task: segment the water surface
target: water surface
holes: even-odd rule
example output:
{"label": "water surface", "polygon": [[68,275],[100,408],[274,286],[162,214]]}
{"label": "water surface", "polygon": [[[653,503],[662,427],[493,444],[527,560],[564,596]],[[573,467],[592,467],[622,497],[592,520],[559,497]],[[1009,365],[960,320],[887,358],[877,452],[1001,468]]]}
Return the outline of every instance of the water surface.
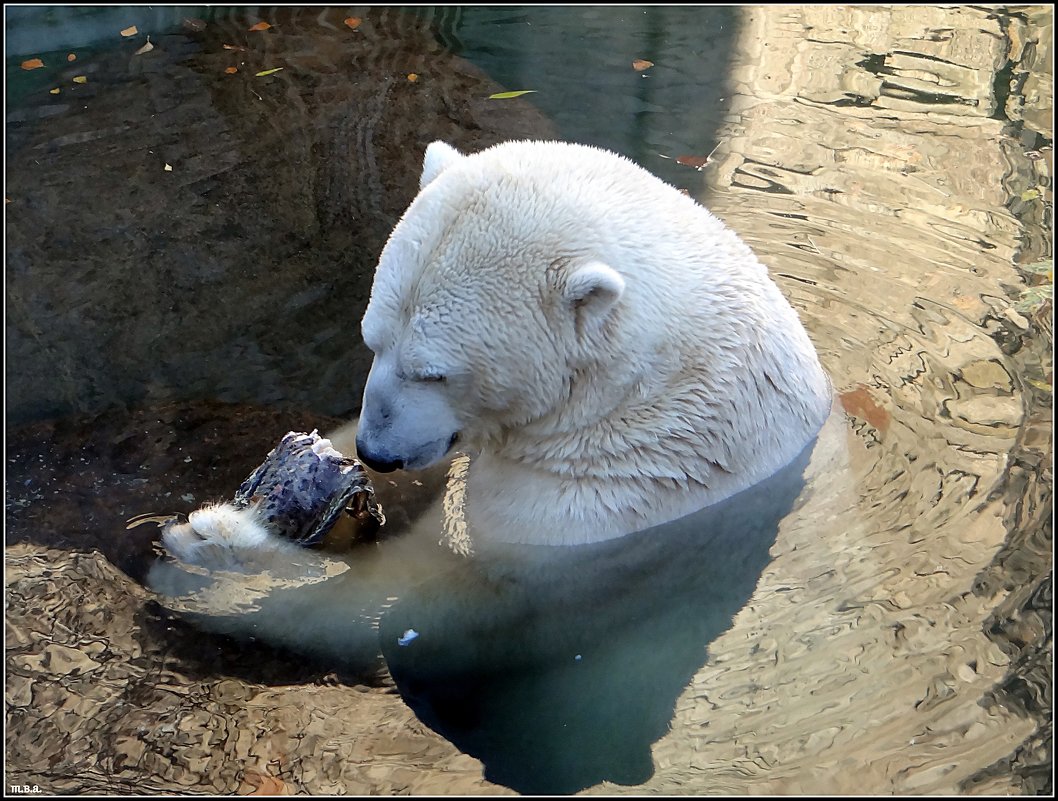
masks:
{"label": "water surface", "polygon": [[[7,195],[8,275],[8,780],[57,792],[288,791],[462,793],[526,790],[693,793],[1042,793],[1051,787],[1051,245],[1050,10],[911,7],[560,9],[507,7],[371,12],[79,9],[8,18]],[[644,580],[642,625],[591,632],[601,663],[553,661],[463,684],[450,699],[409,679],[393,652],[395,679],[343,674],[342,667],[199,633],[160,611],[138,584],[151,543],[124,534],[123,519],[161,503],[177,511],[229,493],[288,428],[327,427],[355,411],[368,362],[356,332],[377,250],[414,190],[421,150],[436,137],[470,150],[510,137],[553,137],[602,145],[623,153],[705,203],[753,246],[803,318],[840,395],[845,462],[813,473],[767,533],[724,552],[744,567],[719,594],[691,582],[689,595]],[[501,89],[537,90],[512,102],[486,99]],[[567,709],[573,732],[545,714]],[[34,56],[47,66],[26,72],[19,63]],[[149,32],[156,49],[135,56]]]}

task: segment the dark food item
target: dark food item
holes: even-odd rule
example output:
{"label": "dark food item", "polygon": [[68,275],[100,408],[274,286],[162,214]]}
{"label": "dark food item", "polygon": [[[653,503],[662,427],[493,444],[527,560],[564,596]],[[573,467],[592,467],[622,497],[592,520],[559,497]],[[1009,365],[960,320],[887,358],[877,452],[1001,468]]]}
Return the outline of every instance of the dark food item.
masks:
{"label": "dark food item", "polygon": [[318,545],[343,518],[352,518],[359,529],[376,529],[384,523],[382,511],[374,499],[374,490],[364,469],[356,459],[344,457],[314,430],[311,434],[288,432],[260,466],[238,487],[233,503],[240,508],[257,505],[262,519],[279,535],[305,546]]}

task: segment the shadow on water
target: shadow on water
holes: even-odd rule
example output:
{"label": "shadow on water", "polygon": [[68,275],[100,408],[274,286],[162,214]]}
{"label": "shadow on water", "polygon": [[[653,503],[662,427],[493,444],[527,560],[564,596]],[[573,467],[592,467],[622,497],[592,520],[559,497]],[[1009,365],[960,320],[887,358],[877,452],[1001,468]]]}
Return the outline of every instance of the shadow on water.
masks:
{"label": "shadow on water", "polygon": [[[705,661],[709,643],[728,628],[757,585],[782,519],[790,512],[803,486],[811,444],[793,463],[764,482],[728,500],[669,525],[607,543],[564,550],[512,546],[504,556],[509,568],[499,570],[465,597],[451,620],[438,620],[437,610],[450,608],[453,578],[443,575],[413,589],[382,616],[380,627],[383,656],[400,692],[422,720],[466,752],[482,760],[486,779],[529,794],[571,793],[605,781],[629,786],[644,783],[654,772],[650,746],[668,730],[676,699]],[[410,628],[420,636],[401,646],[401,638]]]}

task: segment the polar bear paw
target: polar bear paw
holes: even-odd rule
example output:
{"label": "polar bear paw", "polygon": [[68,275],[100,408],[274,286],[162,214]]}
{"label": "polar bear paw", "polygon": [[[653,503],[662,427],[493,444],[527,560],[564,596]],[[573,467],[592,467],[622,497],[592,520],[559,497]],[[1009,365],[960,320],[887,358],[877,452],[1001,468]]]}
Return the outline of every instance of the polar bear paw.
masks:
{"label": "polar bear paw", "polygon": [[303,549],[275,535],[261,519],[254,507],[238,507],[230,503],[219,503],[205,506],[190,514],[186,523],[176,523],[166,526],[162,533],[162,543],[169,554],[180,561],[212,570],[240,570],[265,568],[269,561],[282,561]]}

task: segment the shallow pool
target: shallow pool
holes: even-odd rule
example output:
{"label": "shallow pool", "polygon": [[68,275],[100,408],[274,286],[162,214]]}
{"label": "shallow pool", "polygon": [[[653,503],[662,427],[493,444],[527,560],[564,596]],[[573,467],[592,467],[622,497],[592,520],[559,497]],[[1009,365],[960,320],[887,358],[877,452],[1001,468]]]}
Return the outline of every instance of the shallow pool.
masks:
{"label": "shallow pool", "polygon": [[[482,8],[257,11],[216,8],[8,9],[7,193],[7,782],[52,792],[597,793],[1046,793],[1051,787],[1052,229],[1051,10],[910,7]],[[376,256],[415,188],[424,145],[440,137],[470,151],[514,137],[570,139],[618,150],[707,205],[755,249],[804,320],[840,397],[842,461],[816,468],[752,540],[714,538],[723,559],[675,559],[627,582],[636,609],[572,615],[586,648],[559,625],[546,648],[501,631],[495,641],[531,648],[524,660],[480,646],[475,667],[441,687],[401,663],[412,650],[388,648],[396,677],[201,633],[158,607],[139,583],[152,557],[149,533],[123,524],[140,511],[186,511],[231,491],[286,430],[325,429],[356,412],[370,356],[357,334]],[[503,90],[533,90],[515,99],[489,99]]]}

